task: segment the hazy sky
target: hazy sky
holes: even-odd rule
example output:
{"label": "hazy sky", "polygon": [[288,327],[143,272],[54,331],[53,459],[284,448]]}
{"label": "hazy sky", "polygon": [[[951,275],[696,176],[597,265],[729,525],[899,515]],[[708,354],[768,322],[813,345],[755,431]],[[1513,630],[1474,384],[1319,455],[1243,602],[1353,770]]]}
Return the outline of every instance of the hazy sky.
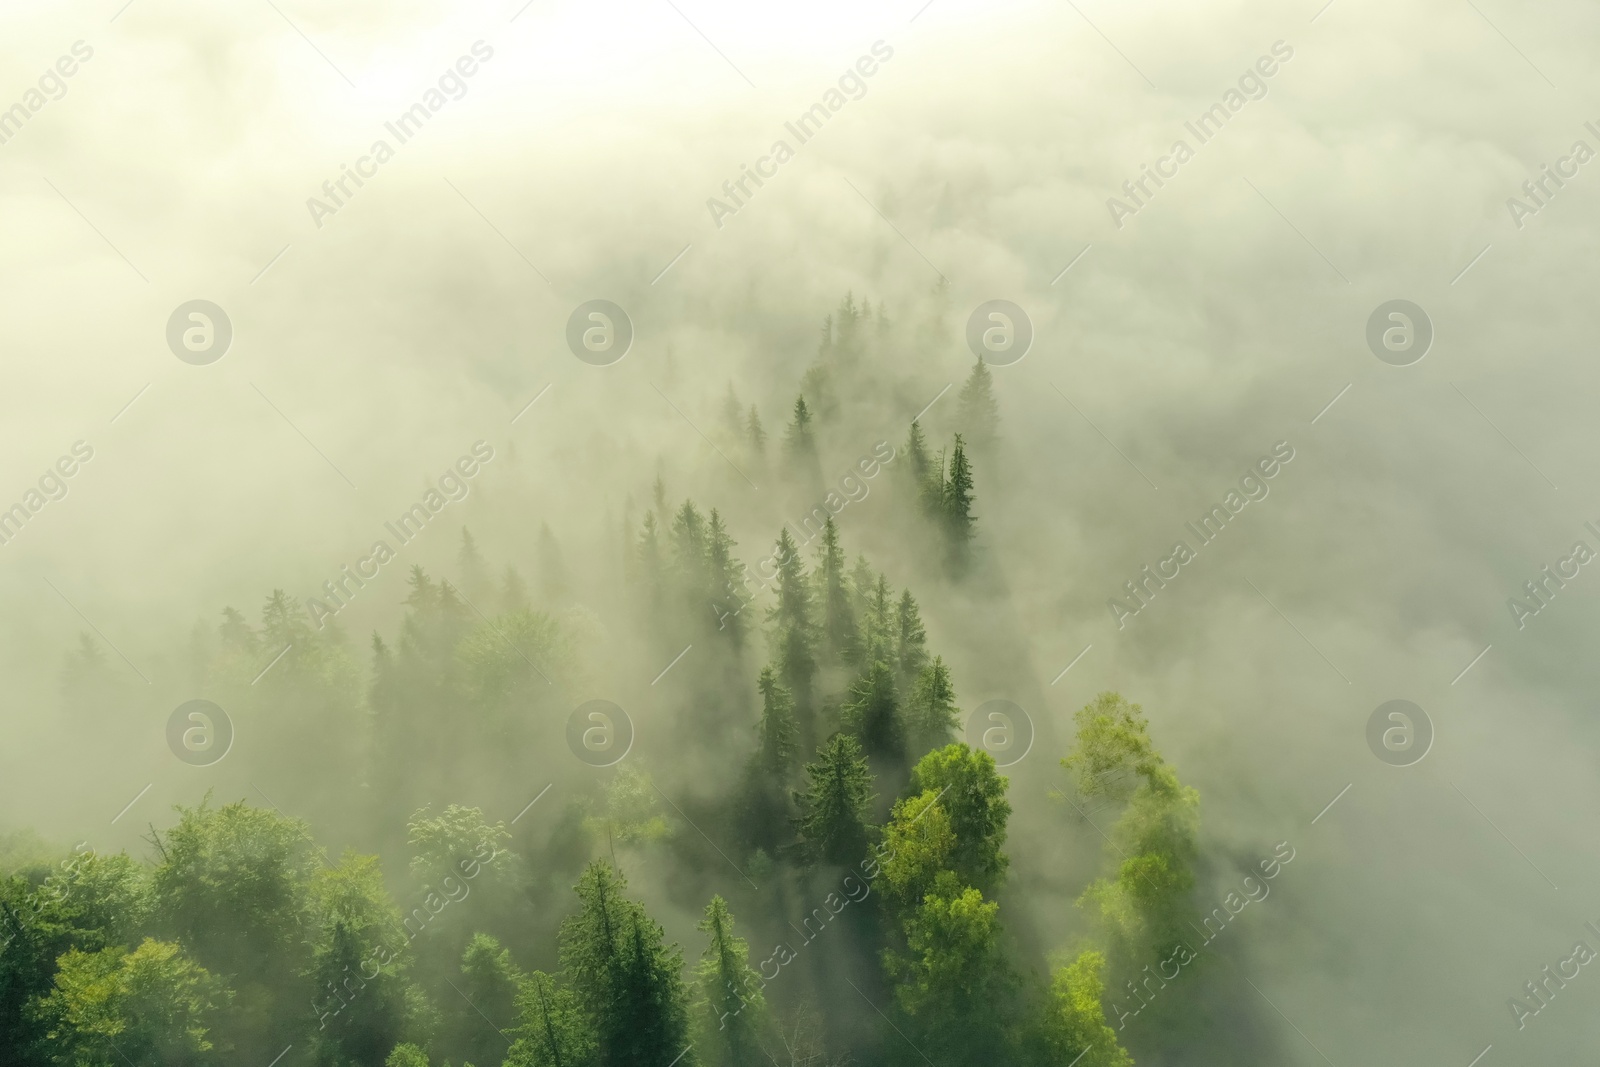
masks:
{"label": "hazy sky", "polygon": [[[931,639],[957,664],[966,707],[994,696],[1020,700],[1059,740],[1076,708],[1107,687],[1144,704],[1162,748],[1200,792],[1218,899],[1232,884],[1225,856],[1249,865],[1286,839],[1298,858],[1230,931],[1229,958],[1271,1006],[1275,1063],[1445,1063],[1568,1063],[1600,1042],[1600,979],[1587,968],[1519,1032],[1505,1001],[1600,925],[1594,659],[1600,567],[1585,566],[1520,630],[1506,602],[1600,527],[1591,263],[1600,168],[1573,146],[1600,151],[1600,88],[1592,83],[1600,8],[1572,3],[1108,3],[812,3],[789,8],[695,0],[609,4],[131,0],[62,4],[12,0],[0,16],[0,107],[28,112],[0,150],[0,316],[8,327],[0,397],[0,508],[20,501],[79,440],[94,452],[0,552],[1,796],[7,822],[78,835],[151,778],[119,754],[65,750],[53,718],[56,669],[86,621],[147,675],[225,602],[253,611],[271,587],[308,597],[479,439],[496,449],[451,522],[491,521],[513,490],[570,545],[593,544],[659,470],[728,511],[749,561],[784,518],[780,504],[736,485],[689,423],[714,420],[729,380],[776,425],[814,350],[818,322],[848,288],[909,319],[944,277],[954,337],[981,300],[1017,301],[1037,330],[1026,359],[994,371],[1006,443],[981,529],[1012,586],[1021,683],[963,649],[974,621],[958,600],[926,606]],[[1046,800],[1060,744],[1034,752],[1015,775],[1018,835],[1045,856],[1018,868],[1048,878],[1054,853],[1099,846]],[[623,362],[597,369],[572,358],[562,332],[574,306],[599,296],[626,307],[637,335]],[[1388,767],[1367,748],[1368,716],[1396,697],[1422,706],[1436,735],[1422,763]],[[175,359],[164,334],[175,307],[197,298],[221,305],[234,328],[228,354],[206,367]],[[1421,306],[1435,335],[1420,363],[1392,367],[1367,348],[1368,316],[1396,298]],[[1209,546],[1186,530],[1281,441],[1294,455]],[[1182,539],[1198,552],[1124,629],[1106,603]],[[795,151],[728,217],[706,205],[783,139]],[[958,342],[907,357],[929,399],[970,364]],[[391,613],[405,591],[398,566],[349,615],[357,635]],[[104,795],[54,796],[52,768],[89,759]],[[806,144],[785,128],[834,89],[847,99]],[[357,165],[370,173],[329,215],[306,203]],[[387,127],[433,91],[442,103],[404,144]],[[874,498],[840,518],[846,537],[870,541]],[[413,560],[448,562],[456,541],[432,530]],[[1203,142],[1187,127],[1220,101],[1229,120]],[[884,437],[903,438],[905,404],[884,397]],[[1130,199],[1146,164],[1171,175]],[[1041,912],[1038,924],[1063,937],[1069,919]],[[877,49],[873,74],[839,80]],[[393,156],[364,165],[381,138]]]}

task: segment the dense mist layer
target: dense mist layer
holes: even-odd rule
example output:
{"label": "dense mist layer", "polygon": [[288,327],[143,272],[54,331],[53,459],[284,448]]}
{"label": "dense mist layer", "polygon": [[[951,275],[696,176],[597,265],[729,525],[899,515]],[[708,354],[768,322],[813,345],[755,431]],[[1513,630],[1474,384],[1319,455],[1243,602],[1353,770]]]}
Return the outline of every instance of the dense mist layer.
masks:
{"label": "dense mist layer", "polygon": [[1600,942],[1600,875],[1586,831],[1599,806],[1591,562],[1600,555],[1587,278],[1600,128],[1589,64],[1600,22],[1582,5],[969,4],[747,8],[717,3],[218,5],[148,0],[64,7],[22,0],[0,14],[0,257],[7,357],[0,399],[0,1061],[634,1067],[854,1064],[1540,1063],[1573,1061],[1600,1045],[1588,964]]}

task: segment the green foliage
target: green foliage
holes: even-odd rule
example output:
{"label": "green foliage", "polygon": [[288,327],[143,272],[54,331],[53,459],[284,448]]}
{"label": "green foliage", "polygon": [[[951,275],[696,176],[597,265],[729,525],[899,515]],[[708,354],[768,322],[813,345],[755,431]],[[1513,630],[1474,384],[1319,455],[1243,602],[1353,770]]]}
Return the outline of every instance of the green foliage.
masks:
{"label": "green foliage", "polygon": [[395,1046],[384,1062],[384,1067],[430,1067],[429,1058],[423,1049],[414,1044],[403,1043]]}
{"label": "green foliage", "polygon": [[61,956],[53,990],[41,1006],[55,1063],[67,1067],[96,1067],[124,1062],[189,1067],[221,1062],[210,1036],[216,1014],[227,1005],[231,995],[224,984],[184,954],[179,945],[147,939],[131,952],[117,945],[91,954],[74,948]]}
{"label": "green foliage", "polygon": [[899,709],[899,704],[893,670],[883,660],[877,660],[852,684],[847,702],[842,709],[844,727],[861,740],[863,749],[869,756],[895,762],[903,759],[906,749],[905,731]]}
{"label": "green foliage", "polygon": [[1006,837],[1006,824],[1012,809],[1005,797],[1009,779],[997,773],[993,758],[985,751],[971,749],[963,743],[954,743],[925,754],[912,770],[911,789],[918,792],[931,791],[941,795],[941,803],[948,811],[957,843],[951,865],[963,884],[991,893],[997,888],[1009,864],[1002,847]]}
{"label": "green foliage", "polygon": [[793,698],[792,693],[779,681],[772,668],[763,667],[757,683],[762,699],[762,711],[758,729],[760,744],[758,759],[761,773],[782,782],[793,769],[798,751]]}
{"label": "green foliage", "polygon": [[748,942],[733,935],[734,919],[724,899],[714,895],[698,928],[706,933],[709,941],[695,970],[696,993],[695,1012],[696,1047],[706,1067],[757,1067],[767,1059],[762,1050],[762,1036],[768,1025],[766,1004],[756,974],[748,965]]}
{"label": "green foliage", "polygon": [[619,845],[640,845],[662,840],[669,836],[671,828],[661,809],[657,794],[646,775],[633,764],[623,764],[604,787],[604,798],[599,810],[586,821],[585,826],[599,841]]}
{"label": "green foliage", "polygon": [[925,665],[916,677],[906,709],[907,731],[911,752],[916,755],[945,745],[960,728],[960,711],[955,702],[956,696],[949,669],[940,657],[936,657],[933,663]]}
{"label": "green foliage", "polygon": [[926,633],[917,604],[909,589],[904,589],[896,610],[895,661],[899,681],[902,687],[908,687],[921,673],[927,665]]}
{"label": "green foliage", "polygon": [[883,852],[889,857],[881,864],[887,895],[903,914],[913,912],[933,889],[940,874],[948,870],[958,845],[948,812],[937,791],[931,789],[897,800],[885,829]]}
{"label": "green foliage", "polygon": [[1015,980],[1007,965],[1001,944],[997,902],[986,901],[978,888],[960,887],[953,872],[940,873],[933,887],[905,920],[905,954],[891,950],[885,954],[885,968],[898,983],[895,988],[896,1005],[910,1017],[919,1037],[918,1043],[935,1062],[973,1065],[990,1062],[999,1053],[1003,1058],[1011,1040],[1006,1023]]}
{"label": "green foliage", "polygon": [[487,823],[480,808],[451,804],[438,817],[430,817],[428,807],[422,807],[407,821],[407,842],[411,849],[410,873],[422,884],[433,884],[448,876],[475,876],[479,865],[501,875],[510,872],[513,856],[504,846],[511,838],[503,823]]}
{"label": "green foliage", "polygon": [[661,928],[646,915],[640,905],[624,898],[625,881],[603,860],[589,864],[576,888],[581,904],[580,912],[561,923],[561,959],[597,1039],[598,1067],[628,1067],[643,1063],[670,1063],[688,1047],[688,1014],[681,975],[682,963],[678,948],[664,944]]}
{"label": "green foliage", "polygon": [[217,809],[210,807],[209,797],[195,808],[179,808],[180,820],[163,839],[154,840],[164,857],[151,875],[157,926],[172,931],[201,964],[216,973],[245,975],[257,978],[302,971],[308,959],[301,931],[313,904],[311,885],[324,857],[303,822],[238,802]]}
{"label": "green foliage", "polygon": [[1183,936],[1191,911],[1189,896],[1194,884],[1193,865],[1197,852],[1199,794],[1183,784],[1152,746],[1142,709],[1114,693],[1103,693],[1077,713],[1078,734],[1075,748],[1061,763],[1077,773],[1077,790],[1084,798],[1101,796],[1128,803],[1110,836],[1119,861],[1116,876],[1091,883],[1080,898],[1079,905],[1095,915],[1115,948],[1114,964],[1169,946]]}
{"label": "green foliage", "polygon": [[1056,1064],[1076,1063],[1081,1067],[1133,1067],[1133,1058],[1117,1042],[1116,1033],[1107,1022],[1102,1002],[1105,990],[1103,975],[1107,959],[1102,951],[1085,949],[1068,965],[1058,968],[1053,975],[1043,1028],[1050,1061]]}
{"label": "green foliage", "polygon": [[872,779],[860,742],[848,734],[836,733],[827,740],[818,752],[816,760],[805,767],[809,788],[795,797],[800,813],[797,822],[803,855],[810,861],[839,865],[853,864],[864,855],[868,840],[867,811],[873,798]]}
{"label": "green foliage", "polygon": [[839,661],[852,662],[858,654],[856,623],[844,572],[845,556],[840,546],[837,526],[830,514],[825,521],[816,566],[813,572],[822,604],[822,632],[827,651]]}
{"label": "green foliage", "polygon": [[598,1056],[597,1038],[588,1018],[572,990],[544,972],[534,971],[522,983],[517,994],[518,1026],[510,1033],[515,1038],[505,1061],[505,1067],[594,1067]]}

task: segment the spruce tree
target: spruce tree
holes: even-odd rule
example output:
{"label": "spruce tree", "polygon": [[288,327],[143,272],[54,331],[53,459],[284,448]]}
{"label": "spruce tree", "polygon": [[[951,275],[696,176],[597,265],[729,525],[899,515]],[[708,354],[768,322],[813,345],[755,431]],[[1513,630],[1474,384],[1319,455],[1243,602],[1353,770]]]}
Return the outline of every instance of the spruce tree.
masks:
{"label": "spruce tree", "polygon": [[964,564],[968,558],[975,520],[971,512],[973,497],[973,475],[965,451],[963,437],[958,433],[954,439],[949,475],[943,492],[943,510],[952,559],[958,566]]}
{"label": "spruce tree", "polygon": [[848,700],[842,710],[844,722],[848,729],[859,738],[866,753],[873,758],[899,763],[905,755],[906,741],[892,669],[881,659],[876,659],[852,685]]}
{"label": "spruce tree", "polygon": [[932,749],[945,746],[960,728],[959,711],[955,703],[956,696],[949,669],[939,656],[919,672],[913,685],[906,709],[907,729],[912,755],[918,756]]}
{"label": "spruce tree", "polygon": [[781,679],[794,697],[797,721],[802,745],[808,748],[815,744],[813,681],[817,668],[811,594],[797,546],[786,527],[780,534],[775,553],[778,576],[777,603],[768,611],[768,618],[774,624],[771,636]]}
{"label": "spruce tree", "polygon": [[762,1035],[767,1026],[766,1006],[756,972],[750,968],[747,941],[734,936],[734,918],[721,896],[713,896],[698,927],[707,934],[708,944],[696,969],[697,1002],[696,1046],[706,1067],[758,1067],[767,1060],[762,1048]]}
{"label": "spruce tree", "polygon": [[992,391],[992,376],[984,360],[978,359],[975,364],[959,396],[958,421],[966,438],[971,444],[976,454],[987,455],[996,439],[999,419],[998,405]]}
{"label": "spruce tree", "polygon": [[856,863],[864,855],[868,841],[867,811],[873,799],[872,778],[860,743],[850,734],[835,733],[818,751],[816,760],[805,767],[809,788],[795,797],[800,813],[797,823],[803,853],[809,862],[842,865]]}
{"label": "spruce tree", "polygon": [[908,459],[907,469],[919,494],[929,478],[932,470],[932,460],[929,454],[925,437],[919,421],[912,421],[907,440],[903,450]]}
{"label": "spruce tree", "polygon": [[856,624],[845,576],[845,556],[840,546],[837,526],[830,514],[825,523],[814,573],[822,600],[822,620],[823,636],[828,652],[840,663],[853,663],[858,655]]}
{"label": "spruce tree", "polygon": [[764,429],[756,406],[752,404],[749,409],[746,424],[746,434],[752,449],[758,456],[764,454],[767,435]]}
{"label": "spruce tree", "polygon": [[909,688],[927,664],[926,635],[917,604],[909,589],[905,589],[899,601],[896,616],[895,662],[902,688]]}
{"label": "spruce tree", "polygon": [[597,1039],[590,1023],[572,990],[544,972],[534,971],[521,983],[516,1000],[519,1024],[510,1034],[514,1040],[503,1067],[595,1067],[597,1056]]}
{"label": "spruce tree", "polygon": [[717,509],[713,508],[707,526],[705,539],[707,592],[715,611],[718,604],[719,629],[727,634],[727,639],[735,649],[742,648],[745,624],[740,612],[745,596],[741,576],[734,553],[735,543],[729,535]]}
{"label": "spruce tree", "polygon": [[[665,945],[660,926],[649,919],[640,905],[622,896],[627,883],[605,860],[590,863],[575,889],[582,903],[579,913],[563,921],[561,931],[561,961],[597,1039],[597,1067],[633,1067],[638,1064],[672,1064],[688,1047],[688,1019],[681,974],[681,955],[676,946]],[[678,1062],[692,1062],[691,1055]]]}
{"label": "spruce tree", "polygon": [[769,665],[762,669],[758,682],[763,704],[758,730],[760,743],[758,757],[762,774],[767,778],[783,782],[793,769],[797,749],[797,730],[794,718],[792,694],[778,679]]}
{"label": "spruce tree", "polygon": [[803,395],[797,396],[793,410],[793,417],[787,431],[786,445],[791,459],[802,473],[809,473],[816,460],[816,449],[812,426],[812,415]]}

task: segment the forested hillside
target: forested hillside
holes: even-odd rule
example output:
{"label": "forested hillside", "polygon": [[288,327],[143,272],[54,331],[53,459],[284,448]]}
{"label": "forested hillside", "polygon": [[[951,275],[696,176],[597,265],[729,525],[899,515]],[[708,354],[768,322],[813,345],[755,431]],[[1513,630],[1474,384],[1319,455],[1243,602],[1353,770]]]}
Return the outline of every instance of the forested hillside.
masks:
{"label": "forested hillside", "polygon": [[[0,1063],[10,1066],[296,1064],[373,1067],[821,1067],[828,1064],[1126,1066],[1125,1030],[1138,1013],[1179,1011],[1156,994],[1196,960],[1201,933],[1194,895],[1200,801],[1156,751],[1139,706],[1108,692],[1077,712],[1069,738],[1033,761],[1058,761],[1062,817],[1094,822],[1101,875],[1060,893],[1077,935],[1063,944],[1031,944],[1008,907],[1010,780],[968,720],[974,706],[917,593],[983,606],[1000,600],[985,546],[985,479],[996,477],[1001,415],[983,362],[925,426],[911,384],[884,378],[875,354],[936,339],[936,322],[906,336],[878,309],[848,299],[829,318],[799,394],[763,416],[728,384],[714,445],[728,467],[788,500],[790,520],[742,558],[727,503],[672,499],[657,476],[643,505],[623,502],[608,574],[572,569],[549,525],[524,525],[514,559],[490,559],[467,529],[448,574],[411,566],[403,604],[387,629],[363,637],[279,589],[254,613],[228,606],[198,629],[186,654],[194,689],[227,711],[238,732],[210,794],[150,823],[137,855],[12,833],[0,857]],[[107,652],[88,634],[62,670],[62,708],[93,746],[115,748],[151,725]],[[850,544],[837,519],[872,493],[871,541],[898,545],[887,572]],[[880,438],[856,399],[868,390],[906,396],[907,422]],[[636,883],[658,900],[703,915],[692,938],[670,938]],[[615,679],[616,646],[665,668],[647,685]],[[651,706],[610,702],[622,689],[650,694]]]}

